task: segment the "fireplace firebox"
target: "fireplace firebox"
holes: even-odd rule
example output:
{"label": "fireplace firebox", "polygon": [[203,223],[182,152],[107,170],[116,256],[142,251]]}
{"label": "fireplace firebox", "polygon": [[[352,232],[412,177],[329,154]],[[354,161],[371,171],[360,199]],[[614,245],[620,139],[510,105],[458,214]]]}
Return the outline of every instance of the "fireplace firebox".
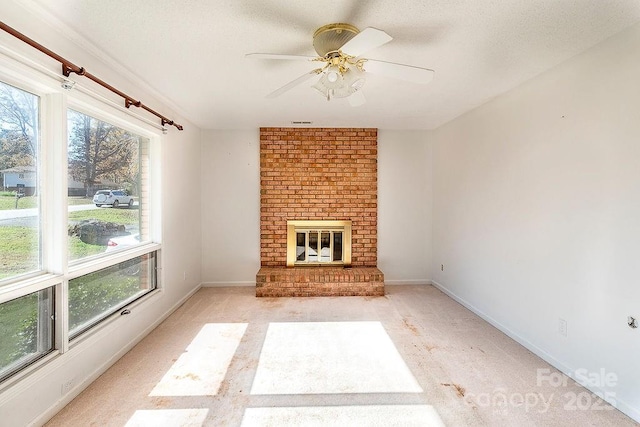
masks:
{"label": "fireplace firebox", "polygon": [[351,221],[329,220],[292,220],[287,222],[287,266],[351,266]]}

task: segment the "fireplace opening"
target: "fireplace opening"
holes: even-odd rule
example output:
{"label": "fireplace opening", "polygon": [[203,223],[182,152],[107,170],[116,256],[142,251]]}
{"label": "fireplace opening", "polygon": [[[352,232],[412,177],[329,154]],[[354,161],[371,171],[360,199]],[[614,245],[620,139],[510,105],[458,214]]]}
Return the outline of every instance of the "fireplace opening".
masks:
{"label": "fireplace opening", "polygon": [[327,265],[334,266],[338,265],[347,266],[351,265],[351,221],[319,220],[308,221],[304,220],[287,221],[287,266],[318,266]]}
{"label": "fireplace opening", "polygon": [[296,262],[343,262],[342,256],[343,252],[342,247],[343,235],[343,231],[319,230],[310,230],[306,231],[296,231]]}

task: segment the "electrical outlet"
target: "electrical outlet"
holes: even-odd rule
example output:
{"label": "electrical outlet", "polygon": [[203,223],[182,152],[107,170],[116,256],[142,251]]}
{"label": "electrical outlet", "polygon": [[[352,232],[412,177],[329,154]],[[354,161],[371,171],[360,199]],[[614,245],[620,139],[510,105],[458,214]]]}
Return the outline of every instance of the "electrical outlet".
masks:
{"label": "electrical outlet", "polygon": [[73,387],[74,387],[75,383],[75,378],[74,378],[67,380],[68,381],[62,383],[61,388],[61,394],[64,395],[70,392]]}
{"label": "electrical outlet", "polygon": [[186,281],[187,277],[187,272],[185,271],[183,271],[183,281]]}
{"label": "electrical outlet", "polygon": [[441,271],[444,271],[444,266],[445,265],[441,264]]}
{"label": "electrical outlet", "polygon": [[565,319],[559,318],[558,321],[558,331],[561,335],[566,337],[567,335],[567,322]]}

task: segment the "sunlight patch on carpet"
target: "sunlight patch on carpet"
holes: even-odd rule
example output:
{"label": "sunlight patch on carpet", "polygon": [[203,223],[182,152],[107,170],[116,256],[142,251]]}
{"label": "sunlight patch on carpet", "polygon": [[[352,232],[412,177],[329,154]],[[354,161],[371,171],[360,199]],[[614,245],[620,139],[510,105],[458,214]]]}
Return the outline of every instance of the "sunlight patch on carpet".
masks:
{"label": "sunlight patch on carpet", "polygon": [[227,324],[205,324],[183,353],[176,361],[150,393],[149,396],[207,396],[216,395],[227,372],[228,368],[247,327],[247,323],[231,323]]}
{"label": "sunlight patch on carpet", "polygon": [[410,371],[380,322],[312,322],[270,323],[263,346],[252,388],[250,394],[314,394],[347,393],[389,393],[398,392],[421,393],[422,389]]}

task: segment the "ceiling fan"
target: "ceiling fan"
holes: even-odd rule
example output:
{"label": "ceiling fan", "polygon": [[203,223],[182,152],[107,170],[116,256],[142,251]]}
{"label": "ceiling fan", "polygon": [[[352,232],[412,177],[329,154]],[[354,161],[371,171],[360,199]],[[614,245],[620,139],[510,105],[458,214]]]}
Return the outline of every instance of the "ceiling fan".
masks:
{"label": "ceiling fan", "polygon": [[364,58],[360,55],[387,43],[393,39],[386,32],[369,26],[360,32],[354,25],[343,23],[334,23],[323,26],[316,30],[313,36],[313,46],[319,56],[292,55],[263,53],[256,53],[246,54],[247,58],[286,60],[303,60],[323,63],[320,67],[306,73],[267,95],[267,98],[274,98],[301,84],[315,76],[321,76],[312,87],[319,91],[328,101],[334,98],[347,98],[351,106],[359,106],[366,102],[362,89],[365,83],[366,73],[378,74],[384,76],[421,84],[429,83],[433,78],[434,70],[408,65]]}

